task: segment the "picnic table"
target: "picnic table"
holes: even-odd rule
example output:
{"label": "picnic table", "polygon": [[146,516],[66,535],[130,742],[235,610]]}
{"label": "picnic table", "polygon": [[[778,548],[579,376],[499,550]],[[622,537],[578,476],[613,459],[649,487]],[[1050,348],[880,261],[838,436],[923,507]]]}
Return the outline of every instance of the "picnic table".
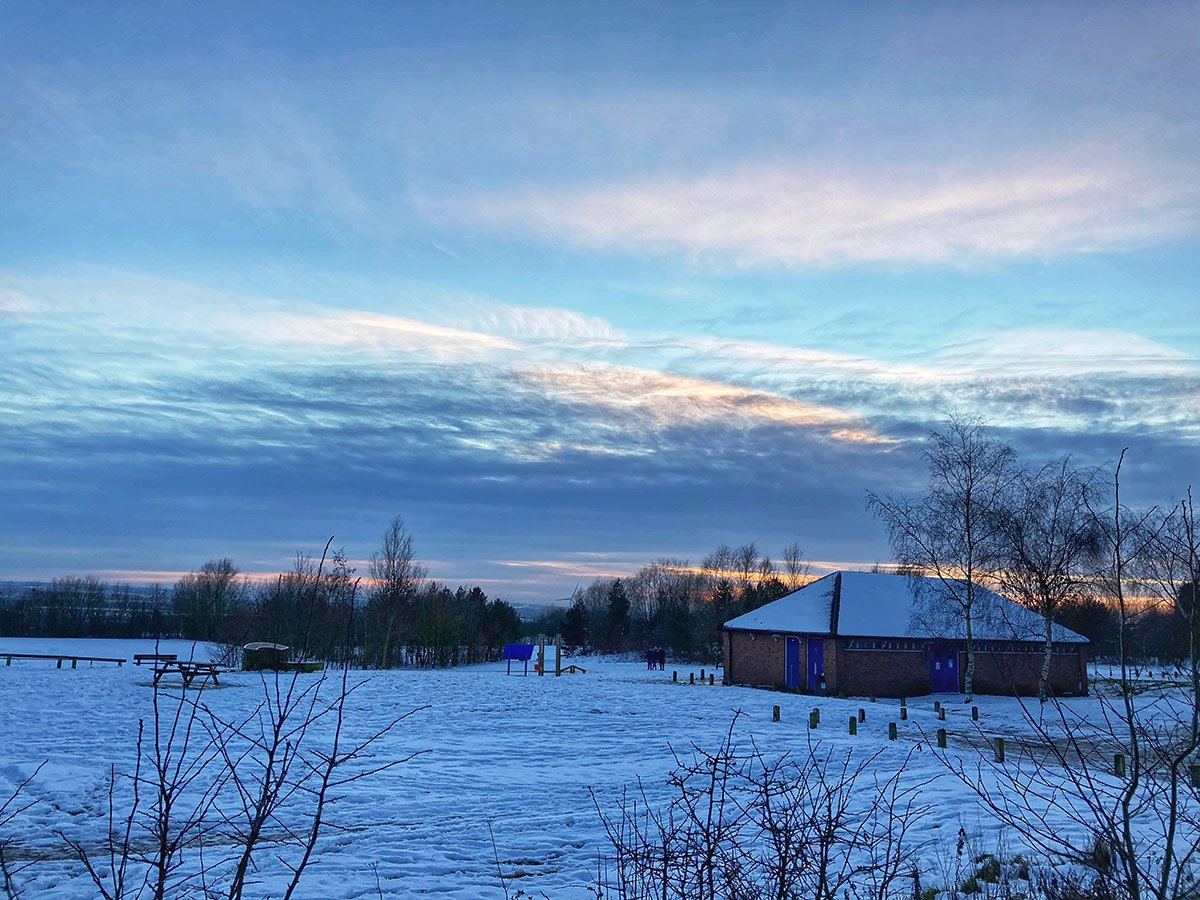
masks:
{"label": "picnic table", "polygon": [[219,686],[218,675],[222,670],[216,663],[192,660],[181,660],[161,661],[155,665],[153,683],[155,687],[166,674],[179,674],[182,678],[185,689],[189,687],[195,679],[199,678],[202,683],[210,677],[214,685]]}
{"label": "picnic table", "polygon": [[144,662],[158,663],[165,662],[175,662],[178,658],[177,654],[171,653],[135,653],[133,657],[135,665],[139,666]]}

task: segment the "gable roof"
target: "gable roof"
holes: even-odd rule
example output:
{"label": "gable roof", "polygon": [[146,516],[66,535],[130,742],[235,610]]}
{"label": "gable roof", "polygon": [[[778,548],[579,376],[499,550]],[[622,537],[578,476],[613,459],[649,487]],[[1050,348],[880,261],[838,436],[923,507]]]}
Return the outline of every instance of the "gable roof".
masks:
{"label": "gable roof", "polygon": [[[934,577],[841,571],[827,575],[779,599],[725,623],[725,628],[864,637],[965,638],[965,626],[958,611],[941,600],[941,583]],[[972,620],[974,640],[1044,641],[1044,620],[1040,615],[977,584]],[[1087,639],[1055,623],[1051,633],[1054,642],[1087,643]]]}

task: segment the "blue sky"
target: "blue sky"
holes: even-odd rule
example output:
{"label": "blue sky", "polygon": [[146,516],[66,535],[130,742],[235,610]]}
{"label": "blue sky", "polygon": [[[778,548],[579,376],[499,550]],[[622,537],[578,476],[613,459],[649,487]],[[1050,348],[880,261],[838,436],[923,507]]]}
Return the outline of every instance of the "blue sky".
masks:
{"label": "blue sky", "polygon": [[755,541],[772,556],[793,539],[828,566],[888,559],[883,530],[862,511],[865,490],[917,487],[919,438],[950,407],[982,416],[1033,461],[1066,452],[1102,464],[1130,446],[1129,492],[1144,502],[1171,502],[1200,471],[1200,114],[1200,9],[1193,4],[595,4],[0,4],[0,579],[81,573],[163,580],[224,554],[251,572],[274,572],[333,533],[353,559],[367,559],[390,516],[403,514],[435,576],[523,600],[561,596],[595,575],[624,572],[663,554],[696,559],[720,543]]}

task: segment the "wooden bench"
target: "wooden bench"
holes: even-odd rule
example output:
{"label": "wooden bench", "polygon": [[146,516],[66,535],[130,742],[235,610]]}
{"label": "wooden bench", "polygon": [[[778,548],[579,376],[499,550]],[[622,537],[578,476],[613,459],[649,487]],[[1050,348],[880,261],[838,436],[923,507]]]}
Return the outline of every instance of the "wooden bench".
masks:
{"label": "wooden bench", "polygon": [[177,654],[171,653],[141,653],[134,654],[133,658],[135,665],[140,666],[143,662],[160,663],[177,661]]}
{"label": "wooden bench", "polygon": [[218,674],[222,671],[216,663],[189,660],[183,661],[176,660],[159,663],[155,665],[153,683],[156,687],[165,675],[175,673],[182,677],[184,688],[190,687],[193,681],[199,678],[201,683],[210,678],[215,686],[219,686]]}
{"label": "wooden bench", "polygon": [[64,660],[70,660],[72,669],[76,669],[78,661],[95,662],[111,662],[121,666],[127,660],[123,659],[80,656],[69,654],[35,654],[0,651],[0,656],[5,657],[5,666],[11,666],[12,659],[30,659],[57,660],[56,668],[61,669]]}

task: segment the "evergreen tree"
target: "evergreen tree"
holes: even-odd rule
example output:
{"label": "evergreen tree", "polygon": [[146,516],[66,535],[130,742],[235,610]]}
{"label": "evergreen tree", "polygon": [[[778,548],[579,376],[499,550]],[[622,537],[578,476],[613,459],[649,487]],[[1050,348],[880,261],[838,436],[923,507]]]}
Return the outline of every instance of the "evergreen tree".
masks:
{"label": "evergreen tree", "polygon": [[607,643],[610,650],[615,650],[623,649],[629,633],[630,619],[629,620],[630,604],[622,581],[618,578],[612,584],[607,594],[609,635]]}

